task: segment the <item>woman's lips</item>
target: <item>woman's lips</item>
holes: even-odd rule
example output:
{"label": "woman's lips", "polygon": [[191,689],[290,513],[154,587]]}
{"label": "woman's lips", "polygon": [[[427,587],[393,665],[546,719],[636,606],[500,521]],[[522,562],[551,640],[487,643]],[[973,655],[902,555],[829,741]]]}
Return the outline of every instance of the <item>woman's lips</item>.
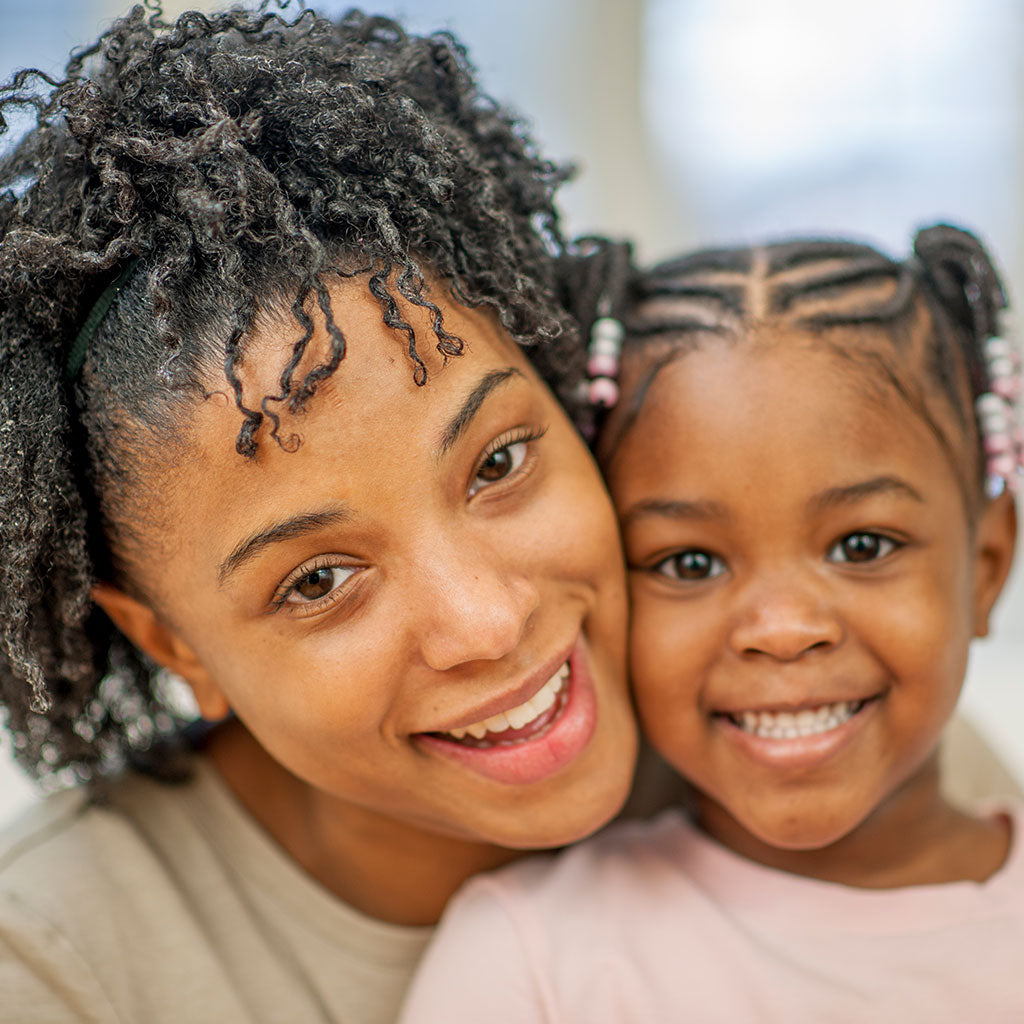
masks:
{"label": "woman's lips", "polygon": [[534,695],[519,705],[464,727],[455,728],[436,734],[444,738],[452,738],[469,746],[486,747],[499,743],[508,743],[535,736],[555,718],[558,712],[566,703],[570,671],[568,662],[564,662],[559,668]]}
{"label": "woman's lips", "polygon": [[415,734],[414,742],[495,781],[511,784],[526,784],[543,780],[572,762],[587,745],[596,727],[597,705],[585,644],[578,640],[569,657],[528,700],[517,706],[466,726],[440,732]]}

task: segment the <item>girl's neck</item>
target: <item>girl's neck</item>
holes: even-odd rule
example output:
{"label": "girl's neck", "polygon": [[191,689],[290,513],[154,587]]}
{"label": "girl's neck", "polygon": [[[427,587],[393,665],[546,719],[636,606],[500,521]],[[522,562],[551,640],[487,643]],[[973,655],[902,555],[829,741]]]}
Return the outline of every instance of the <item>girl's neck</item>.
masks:
{"label": "girl's neck", "polygon": [[945,800],[940,791],[937,757],[933,757],[921,770],[884,801],[862,824],[838,841],[820,849],[794,850],[771,846],[750,833],[722,807],[701,794],[696,794],[697,824],[712,837],[740,855],[771,868],[806,877],[867,889],[883,889],[964,881],[985,881],[1003,865],[1010,848],[1010,823],[999,817],[979,818],[959,810]]}
{"label": "girl's neck", "polygon": [[293,860],[333,894],[363,913],[399,925],[428,925],[436,923],[452,894],[469,876],[514,860],[520,853],[480,842],[439,835],[345,802],[314,789],[279,765],[238,721],[230,721],[216,728],[205,745],[205,752],[237,799]]}

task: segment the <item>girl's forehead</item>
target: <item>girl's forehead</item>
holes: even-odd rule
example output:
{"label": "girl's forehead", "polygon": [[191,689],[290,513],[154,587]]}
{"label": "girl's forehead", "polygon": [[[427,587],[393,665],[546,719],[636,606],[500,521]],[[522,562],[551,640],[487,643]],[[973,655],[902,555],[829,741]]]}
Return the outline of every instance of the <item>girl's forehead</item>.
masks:
{"label": "girl's forehead", "polygon": [[625,373],[618,422],[612,417],[607,428],[619,436],[602,453],[611,476],[630,474],[629,462],[651,446],[693,461],[703,453],[718,461],[738,460],[746,452],[763,449],[766,459],[797,458],[799,445],[833,450],[830,459],[855,458],[910,444],[961,477],[968,454],[951,408],[915,373],[904,355],[889,346],[866,340],[862,345],[840,349],[816,336],[789,332],[767,332],[753,340],[704,339],[698,344],[664,351],[660,357],[641,351]]}
{"label": "girl's forehead", "polygon": [[[774,364],[785,367],[785,376],[796,392],[804,379],[809,387],[826,388],[838,395],[852,388],[851,396],[873,402],[895,416],[908,411],[929,425],[969,442],[969,428],[935,380],[934,352],[928,345],[928,324],[921,323],[916,330],[896,333],[872,325],[829,330],[815,329],[768,319],[733,331],[696,331],[629,346],[623,359],[620,403],[609,418],[610,434],[622,433],[636,421],[651,399],[672,400],[661,379],[667,369],[697,381],[706,376],[721,377],[720,388],[732,380],[736,388],[757,383],[759,366]],[[962,367],[945,367],[943,372],[959,380],[966,403],[970,404],[969,386]]]}

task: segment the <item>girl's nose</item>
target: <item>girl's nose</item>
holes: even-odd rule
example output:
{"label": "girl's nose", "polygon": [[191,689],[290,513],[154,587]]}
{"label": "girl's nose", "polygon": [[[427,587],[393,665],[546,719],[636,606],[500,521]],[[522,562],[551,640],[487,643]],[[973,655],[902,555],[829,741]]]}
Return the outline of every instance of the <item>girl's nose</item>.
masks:
{"label": "girl's nose", "polygon": [[731,638],[733,650],[742,656],[763,655],[784,662],[794,661],[812,651],[821,651],[837,647],[845,637],[842,622],[823,589],[807,579],[785,579],[777,577],[751,589],[740,606]]}
{"label": "girl's nose", "polygon": [[539,604],[539,591],[524,567],[509,567],[494,552],[461,550],[454,552],[449,546],[447,552],[435,550],[430,565],[421,567],[420,578],[424,585],[416,600],[421,602],[421,648],[423,659],[433,670],[444,671],[475,660],[499,660],[518,647],[530,619]]}

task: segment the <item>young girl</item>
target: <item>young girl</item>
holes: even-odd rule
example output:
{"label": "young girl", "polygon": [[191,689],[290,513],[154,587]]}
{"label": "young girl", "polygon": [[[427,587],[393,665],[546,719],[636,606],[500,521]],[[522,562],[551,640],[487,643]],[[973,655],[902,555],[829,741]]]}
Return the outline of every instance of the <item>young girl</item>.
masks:
{"label": "young girl", "polygon": [[[0,164],[0,699],[17,758],[45,785],[90,782],[49,799],[0,838],[0,1018],[19,1021],[391,1021],[419,952],[450,893],[473,872],[508,861],[518,850],[564,844],[604,825],[625,799],[636,735],[624,683],[625,581],[613,511],[592,459],[521,345],[553,383],[576,379],[568,322],[555,300],[555,258],[564,252],[551,196],[564,174],[540,158],[511,117],[478,91],[461,49],[447,36],[412,38],[391,21],[351,13],[335,24],[304,10],[290,21],[269,10],[182,16],[174,25],[139,7],[71,61],[61,82],[27,71],[0,90],[0,114],[29,109],[37,123]],[[164,667],[186,681],[209,727],[189,751]]]}
{"label": "young girl", "polygon": [[[470,884],[449,911],[403,1020],[422,1021],[1004,1021],[1024,1019],[1020,964],[1024,908],[1023,817],[1015,805],[963,811],[943,798],[937,764],[939,737],[957,702],[972,636],[982,636],[1010,566],[1016,529],[1012,490],[1021,483],[1023,437],[1012,416],[1021,385],[1019,364],[996,326],[1004,296],[988,256],[973,235],[938,225],[917,234],[911,259],[896,263],[867,246],[803,240],[751,250],[705,252],[657,267],[641,284],[622,361],[621,396],[603,429],[598,446],[622,526],[632,584],[631,668],[640,717],[653,746],[694,786],[691,815],[670,811],[652,824],[619,826],[559,858],[532,861]],[[594,395],[610,395],[616,325],[595,325],[593,370],[609,377]]]}

